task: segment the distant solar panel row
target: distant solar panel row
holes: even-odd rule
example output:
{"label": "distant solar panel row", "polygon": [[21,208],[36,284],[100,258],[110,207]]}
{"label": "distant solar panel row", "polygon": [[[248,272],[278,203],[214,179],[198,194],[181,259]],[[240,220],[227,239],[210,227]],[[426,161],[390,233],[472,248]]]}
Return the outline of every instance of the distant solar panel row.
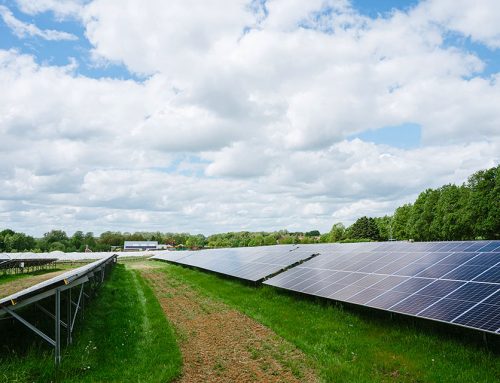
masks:
{"label": "distant solar panel row", "polygon": [[6,297],[3,297],[0,291],[0,315],[1,313],[1,308],[7,306],[13,305],[13,302],[19,302],[26,298],[55,287],[68,284],[77,279],[102,266],[113,262],[116,257],[115,254],[108,253],[107,257],[82,266],[78,268],[72,269],[56,276],[45,281],[43,281]]}
{"label": "distant solar panel row", "polygon": [[440,242],[418,243],[400,242],[311,245],[320,255],[298,266],[267,280],[265,284],[303,293],[439,321],[451,323],[494,333],[500,333],[500,241],[475,241],[473,242]]}
{"label": "distant solar panel row", "polygon": [[38,259],[20,258],[18,259],[4,260],[0,260],[0,271],[3,270],[23,268],[31,268],[44,266],[49,265],[57,261],[57,258],[48,258]]}
{"label": "distant solar panel row", "polygon": [[184,251],[170,252],[166,254],[157,255],[151,258],[199,268],[255,282],[260,281],[296,263],[310,258],[313,253],[309,250],[300,249],[295,246],[289,245],[282,245],[278,246],[253,247],[245,248],[232,248],[216,249],[196,251]]}
{"label": "distant solar panel row", "polygon": [[115,254],[119,257],[123,258],[127,257],[150,256],[165,252],[167,251],[139,251],[117,252],[75,252],[67,253],[60,251],[53,251],[46,253],[34,253],[30,252],[14,253],[0,253],[0,263],[5,260],[34,259],[32,260],[49,259],[56,259],[59,261],[70,261],[93,260],[103,259],[109,257],[110,254]]}

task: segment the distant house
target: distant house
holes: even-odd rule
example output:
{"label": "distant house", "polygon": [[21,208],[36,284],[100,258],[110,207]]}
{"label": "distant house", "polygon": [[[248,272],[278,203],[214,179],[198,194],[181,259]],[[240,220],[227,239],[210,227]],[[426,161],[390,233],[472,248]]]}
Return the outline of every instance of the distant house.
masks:
{"label": "distant house", "polygon": [[155,250],[159,248],[158,243],[157,241],[125,241],[124,243],[123,250],[126,251],[140,251]]}

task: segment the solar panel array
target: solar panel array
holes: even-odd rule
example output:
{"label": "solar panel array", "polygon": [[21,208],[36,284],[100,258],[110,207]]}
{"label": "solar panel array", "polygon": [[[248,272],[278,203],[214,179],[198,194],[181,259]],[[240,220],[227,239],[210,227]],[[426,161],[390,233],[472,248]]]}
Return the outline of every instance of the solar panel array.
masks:
{"label": "solar panel array", "polygon": [[38,256],[38,254],[30,253],[16,253],[10,254],[4,253],[0,253],[0,273],[8,273],[21,272],[25,270],[31,270],[42,267],[47,266],[57,261],[57,258],[48,256]]}
{"label": "solar panel array", "polygon": [[44,253],[34,253],[30,252],[14,253],[0,253],[0,263],[7,260],[31,259],[35,260],[46,259],[56,259],[59,261],[74,261],[95,260],[107,258],[112,254],[116,254],[119,258],[134,257],[148,257],[157,254],[165,253],[167,251],[162,251],[140,251],[118,252],[69,252],[55,251]]}
{"label": "solar panel array", "polygon": [[292,265],[310,258],[312,254],[310,250],[304,250],[292,245],[280,245],[278,246],[271,246],[240,248],[233,248],[215,249],[195,251],[184,251],[170,252],[152,257],[152,259],[164,260],[178,264],[195,267],[255,282],[260,281]]}
{"label": "solar panel array", "polygon": [[0,309],[3,307],[13,305],[14,303],[33,295],[54,287],[54,286],[65,285],[85,275],[99,267],[107,264],[113,261],[113,259],[116,255],[109,253],[107,257],[93,262],[80,267],[69,270],[45,281],[43,281],[6,297],[2,297],[0,292]]}
{"label": "solar panel array", "polygon": [[321,297],[459,325],[498,334],[500,333],[500,241],[471,241],[467,242],[436,242],[420,243],[398,242],[314,245],[314,251],[320,255],[264,282],[268,285]]}
{"label": "solar panel array", "polygon": [[23,269],[27,268],[28,269],[32,268],[37,267],[47,266],[57,261],[57,258],[44,258],[40,259],[24,258],[20,258],[18,259],[4,260],[0,259],[0,271],[4,271],[12,269]]}

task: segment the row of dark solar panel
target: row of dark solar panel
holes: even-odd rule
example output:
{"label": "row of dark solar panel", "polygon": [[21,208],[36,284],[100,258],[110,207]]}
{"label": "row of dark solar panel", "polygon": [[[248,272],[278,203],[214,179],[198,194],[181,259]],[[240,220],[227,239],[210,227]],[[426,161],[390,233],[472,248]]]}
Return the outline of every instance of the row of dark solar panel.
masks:
{"label": "row of dark solar panel", "polygon": [[27,296],[38,292],[64,281],[64,283],[71,282],[86,275],[90,272],[99,268],[103,265],[110,264],[117,256],[113,254],[109,254],[107,257],[74,269],[69,270],[50,279],[41,282],[6,297],[0,297],[0,306],[7,306],[11,305],[13,301],[17,301]]}
{"label": "row of dark solar panel", "polygon": [[155,259],[165,260],[184,265],[196,267],[252,281],[259,281],[293,264],[304,260],[310,257],[310,251],[305,251],[293,246],[274,246],[270,247],[242,248],[220,249],[187,252],[182,256],[175,254],[163,254],[152,257]]}
{"label": "row of dark solar panel", "polygon": [[[320,256],[308,261],[302,265],[272,278],[265,283],[282,288],[328,298],[461,325],[492,332],[500,332],[500,241],[481,241],[464,243],[447,243],[446,249],[440,244],[425,243],[420,246],[418,251],[389,251],[402,244],[383,243],[369,249],[361,244],[351,245],[348,251],[328,251],[328,245],[323,248]],[[434,246],[441,251],[432,252],[428,250]]]}
{"label": "row of dark solar panel", "polygon": [[363,250],[368,251],[391,251],[414,252],[447,252],[451,251],[456,252],[486,252],[495,251],[500,249],[500,241],[457,241],[451,242],[448,241],[444,242],[387,242],[379,243],[375,242],[359,243],[337,244],[301,245],[301,247],[305,246],[318,249],[319,252],[323,251],[334,252],[344,252],[346,253]]}
{"label": "row of dark solar panel", "polygon": [[[498,311],[500,303],[500,285],[496,283],[490,283],[470,282],[399,276],[390,276],[362,273],[337,272],[329,270],[317,270],[298,267],[271,279],[264,283],[275,286],[312,295],[418,316],[465,325],[464,320],[474,315],[479,310],[490,316],[490,320],[483,324],[472,326],[485,330],[495,332],[500,328],[500,316],[494,316]],[[466,309],[474,309],[469,313],[465,313]],[[462,317],[459,313],[468,314]],[[460,308],[460,313],[455,312]]]}
{"label": "row of dark solar panel", "polygon": [[43,266],[50,264],[57,261],[57,259],[24,259],[4,260],[0,260],[0,269],[6,269],[25,268]]}
{"label": "row of dark solar panel", "polygon": [[[270,279],[267,284],[324,297],[458,324],[494,332],[500,328],[498,312],[500,273],[500,241],[476,241],[472,242],[409,243],[373,243],[302,245],[298,248],[281,246],[254,248],[221,249],[189,253],[181,257],[175,255],[175,262],[255,281],[263,279],[289,265],[308,258],[313,254],[322,254],[302,265]],[[486,319],[480,322],[480,315]]]}
{"label": "row of dark solar panel", "polygon": [[[255,281],[257,281],[277,272],[288,265],[287,264],[279,263],[269,264],[253,262],[225,262],[221,263],[203,262],[197,262],[197,260],[189,259],[191,260],[183,260],[182,264],[196,267],[244,279]],[[293,263],[299,260],[292,259],[289,261]]]}
{"label": "row of dark solar panel", "polygon": [[326,257],[320,256],[308,262],[307,267],[314,268],[340,271],[372,273],[386,275],[395,275],[464,280],[477,280],[487,282],[493,282],[499,279],[499,268],[494,266],[499,262],[498,253],[435,253],[415,256],[415,253],[401,254],[394,254],[390,253],[374,261],[372,257],[364,257],[362,253],[355,257],[351,256]]}

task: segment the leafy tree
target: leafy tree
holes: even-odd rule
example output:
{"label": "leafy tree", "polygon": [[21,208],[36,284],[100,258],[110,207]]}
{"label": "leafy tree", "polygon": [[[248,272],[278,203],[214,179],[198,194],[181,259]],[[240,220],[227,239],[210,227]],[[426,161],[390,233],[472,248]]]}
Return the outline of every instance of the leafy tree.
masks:
{"label": "leafy tree", "polygon": [[412,214],[413,204],[406,204],[399,207],[395,210],[392,221],[392,235],[394,239],[403,240],[408,239],[412,236],[410,234],[411,230],[410,223],[410,219]]}
{"label": "leafy tree", "polygon": [[15,234],[15,231],[14,231],[10,229],[5,229],[0,232],[0,237],[5,237],[7,235],[11,235]]}
{"label": "leafy tree", "polygon": [[472,228],[467,221],[463,219],[467,202],[468,190],[464,186],[446,185],[438,189],[439,195],[434,218],[431,224],[430,230],[432,234],[430,238],[437,240],[458,240],[470,238],[472,234]]}
{"label": "leafy tree", "polygon": [[319,231],[317,230],[311,230],[313,231],[306,232],[305,235],[307,237],[319,237],[321,235]]}
{"label": "leafy tree", "polygon": [[332,227],[329,234],[330,238],[330,241],[334,242],[338,242],[344,239],[345,233],[346,235],[346,230],[345,226],[341,223],[335,223]]}
{"label": "leafy tree", "polygon": [[81,231],[76,231],[70,239],[71,246],[75,249],[75,251],[79,250],[83,246],[84,242],[84,233]]}
{"label": "leafy tree", "polygon": [[328,233],[323,233],[325,234],[321,234],[319,240],[320,243],[326,243],[330,242],[330,234]]}
{"label": "leafy tree", "polygon": [[293,244],[297,243],[296,241],[296,237],[288,234],[283,236],[279,239],[279,243],[282,244]]}
{"label": "leafy tree", "polygon": [[104,244],[110,246],[123,246],[125,240],[125,236],[122,233],[118,232],[106,231],[101,234],[99,238],[99,242],[100,244]]}
{"label": "leafy tree", "polygon": [[49,232],[44,234],[44,238],[48,243],[59,242],[67,241],[68,239],[67,233],[61,230],[52,230]]}
{"label": "leafy tree", "polygon": [[34,238],[23,233],[15,233],[13,234],[9,234],[5,235],[3,241],[4,241],[5,251],[9,252],[22,251],[27,251],[33,249],[35,246],[35,242]]}
{"label": "leafy tree", "polygon": [[276,240],[274,236],[272,235],[268,235],[264,237],[263,242],[264,245],[274,245],[276,244]]}
{"label": "leafy tree", "polygon": [[386,241],[390,238],[391,234],[391,230],[392,216],[387,216],[387,215],[383,217],[378,217],[374,218],[376,224],[378,228],[379,234],[379,240]]}
{"label": "leafy tree", "polygon": [[52,242],[50,245],[49,251],[66,251],[66,248],[64,243],[60,242]]}
{"label": "leafy tree", "polygon": [[470,196],[467,208],[469,219],[473,227],[474,236],[487,239],[496,239],[500,238],[500,165],[490,169],[477,172],[470,177],[467,185],[470,190]]}
{"label": "leafy tree", "polygon": [[350,226],[348,230],[349,238],[354,239],[364,239],[379,240],[379,231],[378,227],[374,218],[364,216],[358,219],[354,224]]}
{"label": "leafy tree", "polygon": [[98,250],[97,245],[97,243],[92,232],[87,232],[84,237],[84,245],[90,249],[94,251]]}
{"label": "leafy tree", "polygon": [[186,246],[190,248],[203,248],[205,244],[206,240],[204,236],[200,234],[201,235],[197,235],[189,236],[189,237],[186,241]]}
{"label": "leafy tree", "polygon": [[431,231],[432,227],[431,225],[434,218],[438,200],[439,198],[439,191],[431,189],[428,189],[419,195],[413,206],[412,213],[410,217],[410,234],[413,239],[421,241],[428,241],[437,236],[436,231]]}

